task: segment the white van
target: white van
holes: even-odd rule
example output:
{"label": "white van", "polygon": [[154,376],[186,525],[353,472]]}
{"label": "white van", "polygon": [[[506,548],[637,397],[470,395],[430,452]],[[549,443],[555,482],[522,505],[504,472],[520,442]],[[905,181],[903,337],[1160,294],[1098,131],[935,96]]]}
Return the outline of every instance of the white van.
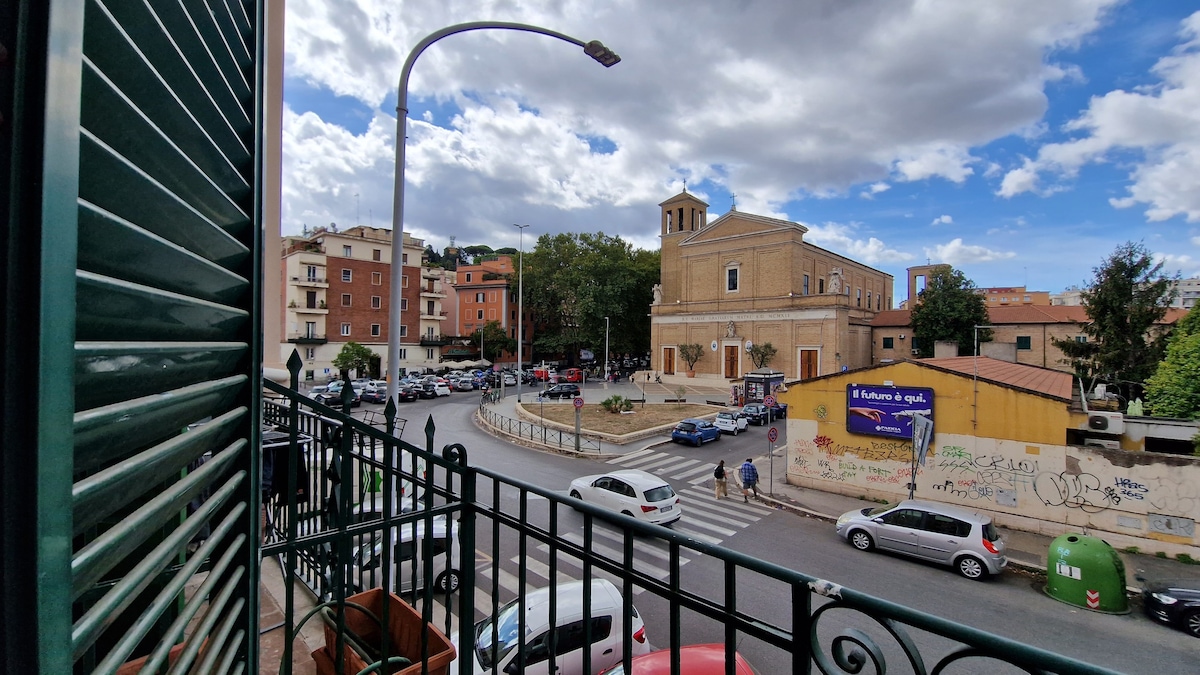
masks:
{"label": "white van", "polygon": [[[605,579],[594,579],[591,583],[590,621],[592,642],[589,674],[583,671],[583,652],[585,633],[583,598],[584,582],[577,581],[560,584],[554,588],[542,588],[528,592],[523,622],[517,599],[501,607],[495,620],[485,619],[474,626],[469,643],[474,673],[504,673],[510,675],[522,673],[553,672],[557,675],[592,675],[621,662],[623,650],[622,629],[622,598],[617,588]],[[636,656],[650,652],[643,621],[634,607],[630,620],[632,654]],[[556,592],[556,613],[554,626],[550,625],[549,604],[551,592]],[[524,632],[525,651],[522,665],[517,651],[522,628]],[[549,653],[549,635],[555,626],[555,655]],[[457,633],[451,638],[460,657],[463,653],[459,637]],[[555,659],[555,667],[547,670],[546,660]],[[497,638],[493,645],[493,630]],[[451,672],[457,672],[451,664]]]}
{"label": "white van", "polygon": [[[426,564],[431,565],[429,575],[437,592],[456,592],[461,580],[457,521],[449,524],[445,515],[397,526],[391,530],[394,547],[391,562],[392,591],[401,593],[423,588],[426,577]],[[358,589],[380,587],[383,582],[383,556],[384,538],[381,531],[372,536],[368,536],[355,552],[353,559],[353,584]]]}

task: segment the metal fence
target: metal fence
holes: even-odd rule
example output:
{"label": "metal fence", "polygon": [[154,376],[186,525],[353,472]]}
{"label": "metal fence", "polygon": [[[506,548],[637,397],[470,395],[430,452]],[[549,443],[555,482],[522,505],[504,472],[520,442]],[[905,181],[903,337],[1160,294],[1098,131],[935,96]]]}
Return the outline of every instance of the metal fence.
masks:
{"label": "metal fence", "polygon": [[488,400],[485,394],[479,409],[480,416],[484,422],[498,431],[512,437],[530,441],[548,447],[600,454],[601,449],[600,441],[580,435],[577,437],[574,433],[508,417],[487,406]]}
{"label": "metal fence", "polygon": [[[270,382],[266,385],[288,400],[265,415],[285,437],[273,468],[271,537],[263,553],[280,556],[291,579],[308,584],[324,604],[315,610],[326,624],[328,673],[349,667],[350,654],[360,654],[363,663],[386,661],[399,653],[435,673],[449,658],[438,650],[442,637],[463,635],[452,673],[477,673],[474,660],[481,659],[496,672],[553,673],[571,656],[584,672],[596,672],[648,649],[650,644],[673,651],[676,674],[681,647],[695,642],[724,643],[727,673],[734,673],[736,652],[770,673],[849,672],[885,672],[888,666],[908,672],[991,672],[1003,662],[1021,671],[1090,674],[1111,672],[875,598],[848,588],[577,501],[560,493],[470,465],[466,447],[452,443],[435,450],[432,417],[425,425],[425,448],[418,447]],[[354,636],[356,612],[346,598],[376,586],[395,590],[428,628],[406,643],[385,637],[369,651]],[[285,605],[289,646],[299,619],[292,590]],[[377,613],[382,625],[393,625],[403,605],[383,604]],[[440,538],[441,546],[409,546],[413,533]],[[617,590],[620,606],[604,608],[604,587]],[[540,586],[553,587],[548,606],[533,603]],[[561,625],[557,632],[532,625],[538,611],[545,626]],[[609,652],[577,648],[589,644],[608,647]],[[583,598],[563,593],[578,587]],[[706,584],[692,570],[707,572]]]}

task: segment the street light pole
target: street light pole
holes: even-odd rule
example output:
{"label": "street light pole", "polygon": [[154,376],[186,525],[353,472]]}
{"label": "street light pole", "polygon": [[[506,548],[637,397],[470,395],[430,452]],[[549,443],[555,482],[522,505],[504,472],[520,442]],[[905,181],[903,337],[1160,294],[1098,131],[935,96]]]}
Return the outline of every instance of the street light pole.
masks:
{"label": "street light pole", "polygon": [[609,381],[609,332],[610,320],[608,316],[605,316],[606,327],[605,338],[604,370],[605,376],[605,389]]}
{"label": "street light pole", "polygon": [[484,29],[514,30],[543,34],[581,47],[585,54],[608,68],[620,62],[620,57],[596,40],[586,43],[576,38],[548,29],[520,23],[484,21],[458,24],[443,28],[428,35],[413,48],[403,64],[398,84],[397,121],[393,196],[391,265],[388,334],[388,397],[396,401],[398,391],[403,269],[403,218],[408,100],[408,85],[411,72],[416,60],[425,49],[438,40],[453,34]]}
{"label": "street light pole", "polygon": [[523,351],[523,326],[524,322],[523,311],[523,233],[528,224],[514,224],[519,230],[520,235],[518,271],[519,284],[518,289],[518,324],[517,367],[516,377],[517,383],[517,401],[521,403],[521,389],[523,377],[522,365]]}

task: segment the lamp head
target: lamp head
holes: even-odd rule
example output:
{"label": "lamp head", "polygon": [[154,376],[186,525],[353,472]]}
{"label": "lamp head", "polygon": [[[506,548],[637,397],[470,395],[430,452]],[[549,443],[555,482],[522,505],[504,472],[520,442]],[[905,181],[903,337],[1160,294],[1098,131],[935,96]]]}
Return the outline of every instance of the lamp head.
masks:
{"label": "lamp head", "polygon": [[584,50],[587,55],[606,67],[610,67],[619,63],[621,59],[616,53],[606,47],[599,40],[593,40],[584,45]]}

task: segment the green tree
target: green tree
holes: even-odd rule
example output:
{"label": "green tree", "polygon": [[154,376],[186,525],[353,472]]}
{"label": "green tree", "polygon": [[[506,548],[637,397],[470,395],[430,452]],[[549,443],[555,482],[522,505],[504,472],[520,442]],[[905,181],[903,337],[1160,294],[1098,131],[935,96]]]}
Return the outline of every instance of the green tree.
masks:
{"label": "green tree", "polygon": [[374,353],[368,348],[354,341],[350,341],[345,344],[337,356],[333,359],[332,364],[341,371],[344,378],[352,369],[361,377],[366,373]]}
{"label": "green tree", "polygon": [[508,335],[498,321],[489,321],[480,329],[476,330],[471,339],[472,345],[480,345],[482,339],[482,347],[481,354],[482,358],[495,362],[498,355],[502,352],[516,353],[516,340]]}
{"label": "green tree", "polygon": [[1128,401],[1141,395],[1144,383],[1155,371],[1165,351],[1167,332],[1154,327],[1162,320],[1176,292],[1172,283],[1179,276],[1169,277],[1162,272],[1163,264],[1155,262],[1151,253],[1141,243],[1127,242],[1118,247],[1094,272],[1094,280],[1081,294],[1081,303],[1090,321],[1081,327],[1087,342],[1070,339],[1052,341],[1065,354],[1077,375],[1089,381],[1089,386],[1101,381],[1114,385]]}
{"label": "green tree", "polygon": [[537,323],[534,360],[565,355],[571,361],[584,346],[602,355],[606,336],[605,316],[609,317],[608,334],[612,354],[645,352],[649,345],[649,306],[652,300],[652,286],[659,281],[659,253],[635,249],[621,238],[598,233],[541,235],[534,249],[524,255],[524,301]]}
{"label": "green tree", "polygon": [[[977,291],[974,283],[959,270],[947,266],[934,270],[927,278],[925,289],[921,291],[911,312],[912,328],[918,343],[919,355],[924,358],[933,356],[935,341],[957,342],[959,355],[969,355],[974,353],[975,327],[989,323],[986,301]],[[978,340],[991,341],[991,333],[987,330],[980,330]]]}
{"label": "green tree", "polygon": [[769,342],[752,345],[749,351],[749,355],[756,368],[763,368],[769,365],[770,363],[777,354],[777,349]]}
{"label": "green tree", "polygon": [[695,365],[701,358],[704,352],[703,346],[696,343],[690,343],[688,344],[683,344],[679,346],[679,355],[684,360],[687,365],[687,371],[693,371]]}
{"label": "green tree", "polygon": [[1196,305],[1184,318],[1178,321],[1171,333],[1166,349],[1166,357],[1158,366],[1155,372],[1146,382],[1147,403],[1153,416],[1194,419],[1200,412],[1200,305]]}

